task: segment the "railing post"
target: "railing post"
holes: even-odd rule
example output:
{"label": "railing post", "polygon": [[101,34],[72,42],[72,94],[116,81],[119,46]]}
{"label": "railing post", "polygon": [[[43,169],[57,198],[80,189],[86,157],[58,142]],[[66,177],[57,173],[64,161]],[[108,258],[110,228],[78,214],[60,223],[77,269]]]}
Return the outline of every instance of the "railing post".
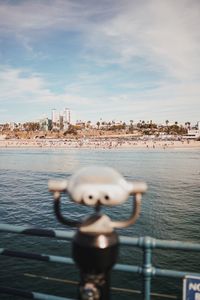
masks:
{"label": "railing post", "polygon": [[139,243],[143,248],[143,263],[142,267],[143,283],[143,299],[146,300],[150,300],[151,298],[151,279],[153,271],[152,264],[152,239],[149,237],[144,237],[143,239],[142,237]]}

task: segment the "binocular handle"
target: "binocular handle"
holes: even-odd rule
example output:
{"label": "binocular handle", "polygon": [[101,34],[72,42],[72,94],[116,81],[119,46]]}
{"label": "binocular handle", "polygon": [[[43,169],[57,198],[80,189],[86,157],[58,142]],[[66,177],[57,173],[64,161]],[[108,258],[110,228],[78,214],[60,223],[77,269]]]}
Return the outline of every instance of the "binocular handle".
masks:
{"label": "binocular handle", "polygon": [[[103,231],[107,232],[111,232],[116,228],[124,228],[129,226],[135,223],[138,218],[140,214],[141,208],[141,204],[142,194],[137,192],[134,196],[133,207],[133,211],[129,219],[121,221],[113,221],[108,217],[104,215],[102,216],[102,220],[103,224],[101,224],[101,220],[96,223],[92,224],[88,226],[84,226],[84,231],[94,232]],[[72,227],[79,227],[84,224],[83,223],[82,221],[68,219],[62,215],[61,210],[61,193],[57,191],[55,192],[54,193],[54,209],[57,219],[63,224]]]}
{"label": "binocular handle", "polygon": [[135,223],[139,216],[140,215],[141,207],[142,194],[141,193],[137,193],[134,195],[135,201],[133,201],[133,211],[131,217],[129,219],[122,221],[111,221],[111,226],[114,228],[124,228],[129,226]]}

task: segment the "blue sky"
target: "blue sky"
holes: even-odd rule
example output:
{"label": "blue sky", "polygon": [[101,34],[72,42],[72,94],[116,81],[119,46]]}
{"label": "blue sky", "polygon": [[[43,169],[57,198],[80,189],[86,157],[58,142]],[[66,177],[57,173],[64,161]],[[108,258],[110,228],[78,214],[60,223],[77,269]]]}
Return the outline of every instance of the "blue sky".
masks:
{"label": "blue sky", "polygon": [[98,121],[101,117],[104,120],[121,120],[125,121],[152,120],[156,122],[174,121],[183,122],[190,121],[195,124],[200,118],[200,1],[186,0],[85,0],[0,0],[0,123],[14,121],[18,122],[33,121],[46,116],[51,117],[51,109],[55,108],[59,111],[67,107],[71,110],[72,120]]}

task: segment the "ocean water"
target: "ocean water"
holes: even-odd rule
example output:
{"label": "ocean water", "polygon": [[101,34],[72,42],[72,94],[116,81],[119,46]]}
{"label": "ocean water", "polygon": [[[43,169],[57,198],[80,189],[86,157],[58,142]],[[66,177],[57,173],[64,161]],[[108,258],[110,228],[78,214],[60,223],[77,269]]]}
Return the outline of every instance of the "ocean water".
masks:
{"label": "ocean water", "polygon": [[[161,239],[173,239],[200,243],[200,151],[196,149],[167,149],[121,150],[117,149],[103,150],[91,150],[77,149],[71,150],[55,149],[0,149],[0,223],[35,226],[45,228],[66,229],[63,225],[59,224],[54,215],[52,195],[48,191],[47,183],[50,178],[65,178],[69,176],[81,167],[91,165],[104,165],[113,167],[123,174],[127,180],[145,180],[148,185],[148,192],[143,196],[141,217],[136,224],[126,229],[118,231],[120,234],[137,237],[147,235]],[[61,280],[78,280],[78,272],[75,267],[12,258],[0,256],[0,285],[55,294],[72,298],[76,298],[76,287]],[[20,236],[8,233],[0,233],[0,249],[5,247],[9,249],[64,256],[70,255],[71,251],[69,242],[46,238]],[[157,267],[195,272],[200,272],[200,254],[183,251],[155,250],[153,257],[153,262]],[[163,278],[153,278],[152,292],[181,296],[182,280]],[[140,290],[142,287],[141,278],[133,274],[118,272],[112,272],[112,287]],[[92,209],[73,204],[66,196],[61,206],[66,216],[75,218],[79,218],[91,213]],[[141,264],[142,255],[140,249],[125,247],[120,248],[119,263]],[[129,215],[132,203],[130,198],[125,204],[105,210],[114,219],[126,219]],[[140,296],[128,293],[113,292],[113,299],[132,299]],[[22,299],[1,294],[0,299]],[[153,299],[163,299],[160,297],[153,297]]]}

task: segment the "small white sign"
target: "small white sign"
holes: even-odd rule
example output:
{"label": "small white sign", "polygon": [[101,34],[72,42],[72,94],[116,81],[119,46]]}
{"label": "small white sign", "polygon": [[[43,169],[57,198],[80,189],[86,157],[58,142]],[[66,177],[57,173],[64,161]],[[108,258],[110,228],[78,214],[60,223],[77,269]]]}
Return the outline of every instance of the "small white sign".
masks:
{"label": "small white sign", "polygon": [[183,281],[183,300],[200,300],[200,277],[190,276],[186,276]]}

